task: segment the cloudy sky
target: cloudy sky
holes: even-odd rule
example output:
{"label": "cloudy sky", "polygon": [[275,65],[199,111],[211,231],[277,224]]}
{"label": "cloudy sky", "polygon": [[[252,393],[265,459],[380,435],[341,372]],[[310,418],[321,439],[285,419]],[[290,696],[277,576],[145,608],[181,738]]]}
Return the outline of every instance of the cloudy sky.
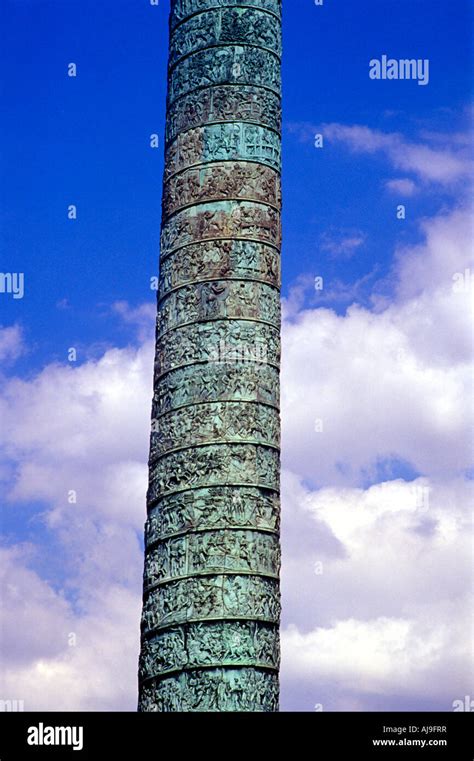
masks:
{"label": "cloudy sky", "polygon": [[[468,4],[405,0],[352,3],[287,1],[285,10],[284,113],[284,247],[282,407],[283,438],[282,705],[283,710],[451,710],[453,701],[473,694],[471,642],[473,464],[472,459],[472,238]],[[10,149],[1,159],[7,181],[2,191],[1,272],[24,272],[24,298],[0,292],[0,478],[2,521],[2,699],[24,700],[26,710],[135,710],[146,480],[153,355],[154,294],[148,286],[157,269],[162,151],[149,148],[149,134],[163,134],[168,4],[78,0],[7,0],[2,9],[9,41],[2,52],[9,106],[3,135]],[[369,60],[384,55],[430,59],[430,82],[369,80]],[[78,219],[67,220],[67,205],[77,204]],[[77,62],[78,77],[66,77],[69,62]],[[323,135],[323,147],[315,148],[315,135]]]}

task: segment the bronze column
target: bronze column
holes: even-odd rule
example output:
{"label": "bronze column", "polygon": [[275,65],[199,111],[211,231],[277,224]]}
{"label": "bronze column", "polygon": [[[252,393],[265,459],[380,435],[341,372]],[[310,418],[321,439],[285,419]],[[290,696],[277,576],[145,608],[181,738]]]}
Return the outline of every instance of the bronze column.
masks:
{"label": "bronze column", "polygon": [[279,516],[280,206],[280,98],[281,0],[175,0],[171,2],[166,140],[154,390],[152,417],[140,670],[140,711],[278,711],[279,625]]}

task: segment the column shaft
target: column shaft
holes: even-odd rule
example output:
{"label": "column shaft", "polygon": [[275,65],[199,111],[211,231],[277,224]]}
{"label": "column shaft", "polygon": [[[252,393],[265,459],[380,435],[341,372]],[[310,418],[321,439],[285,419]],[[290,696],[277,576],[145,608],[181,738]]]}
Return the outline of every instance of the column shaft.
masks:
{"label": "column shaft", "polygon": [[152,414],[141,652],[139,670],[139,711],[278,711],[279,626],[280,604],[279,486],[280,466],[279,372],[280,356],[280,92],[281,0],[173,0],[170,19],[169,68],[154,391]]}

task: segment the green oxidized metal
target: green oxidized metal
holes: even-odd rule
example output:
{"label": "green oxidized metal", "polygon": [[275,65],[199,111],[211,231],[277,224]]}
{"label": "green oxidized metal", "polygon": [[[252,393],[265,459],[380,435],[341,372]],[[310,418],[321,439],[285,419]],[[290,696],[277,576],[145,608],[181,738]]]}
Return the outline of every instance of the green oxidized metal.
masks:
{"label": "green oxidized metal", "polygon": [[280,353],[280,98],[281,0],[171,0],[166,142],[154,389],[151,436],[141,652],[139,668],[139,711],[277,711],[278,695],[280,594],[279,495],[280,461],[279,375]]}

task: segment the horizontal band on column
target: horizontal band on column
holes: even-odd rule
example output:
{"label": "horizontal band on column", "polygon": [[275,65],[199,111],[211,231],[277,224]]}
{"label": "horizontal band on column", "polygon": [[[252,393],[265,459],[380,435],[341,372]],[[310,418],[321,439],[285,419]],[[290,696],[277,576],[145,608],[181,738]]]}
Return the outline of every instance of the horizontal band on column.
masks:
{"label": "horizontal band on column", "polygon": [[214,622],[221,622],[226,621],[230,622],[247,621],[257,623],[263,623],[269,625],[277,625],[279,622],[279,618],[261,616],[257,616],[250,613],[245,615],[237,615],[233,616],[225,614],[205,617],[200,616],[188,618],[184,620],[178,618],[171,621],[158,624],[150,629],[142,632],[143,639],[149,639],[151,635],[174,628],[179,625]]}
{"label": "horizontal band on column", "polygon": [[147,597],[155,591],[172,582],[183,581],[193,579],[209,579],[218,575],[224,575],[229,578],[234,577],[255,577],[277,581],[279,578],[279,573],[262,572],[253,570],[248,571],[239,569],[234,570],[226,569],[218,569],[220,570],[198,571],[180,576],[169,577],[153,584],[143,589],[143,599],[147,599]]}
{"label": "horizontal band on column", "polygon": [[271,712],[278,711],[278,701],[279,691],[277,674],[270,671],[256,668],[237,668],[231,669],[220,668],[202,671],[198,668],[193,671],[184,671],[179,675],[155,681],[155,684],[140,685],[139,705],[138,710],[144,712],[169,711],[202,712],[246,711],[255,712]]}
{"label": "horizontal band on column", "polygon": [[261,482],[226,481],[225,483],[215,483],[204,485],[200,484],[193,486],[182,487],[160,494],[159,496],[148,498],[147,501],[148,510],[151,510],[165,498],[195,491],[205,488],[209,489],[214,488],[248,488],[263,489],[279,494],[279,489],[277,485]]}
{"label": "horizontal band on column", "polygon": [[[182,205],[162,216],[164,223],[171,219],[176,214],[190,208],[195,208],[210,202],[239,201],[255,203],[260,203],[271,208],[277,212],[280,212],[281,206],[279,203],[270,201],[265,199],[255,198],[257,197],[249,195],[243,196],[235,196],[237,195],[227,196],[222,194],[218,196],[208,197],[203,199],[190,202]],[[262,163],[254,162],[262,167]]]}
{"label": "horizontal band on column", "polygon": [[257,202],[225,201],[212,204],[201,204],[193,214],[188,210],[179,212],[165,222],[162,228],[160,247],[162,259],[183,246],[198,242],[227,239],[246,240],[251,240],[272,245],[279,251],[281,243],[281,226],[280,215],[272,208]]}
{"label": "horizontal band on column", "polygon": [[167,449],[155,455],[147,461],[150,467],[156,465],[163,457],[189,450],[210,446],[229,446],[233,445],[262,446],[280,452],[281,450],[280,442],[276,443],[265,439],[241,438],[243,439],[236,438],[230,439],[210,439],[200,442],[193,442]]}
{"label": "horizontal band on column", "polygon": [[194,669],[202,666],[211,668],[223,663],[229,666],[242,667],[247,665],[274,669],[278,667],[280,659],[279,646],[279,630],[277,625],[246,621],[223,621],[179,625],[142,639],[142,648],[139,665],[139,678],[143,681],[182,669]]}
{"label": "horizontal band on column", "polygon": [[280,443],[263,439],[246,438],[230,438],[226,439],[211,439],[183,444],[163,451],[149,458],[148,465],[151,467],[158,464],[163,458],[174,454],[195,449],[200,449],[204,447],[213,446],[217,447],[222,446],[244,445],[245,446],[263,447],[280,452],[281,450]]}
{"label": "horizontal band on column", "polygon": [[252,444],[279,448],[280,438],[280,418],[279,411],[273,407],[246,401],[228,402],[210,402],[198,405],[190,405],[178,410],[172,409],[157,419],[152,418],[152,427],[149,462],[151,464],[167,454],[184,449],[217,444]]}
{"label": "horizontal band on column", "polygon": [[[239,366],[238,363],[223,360],[219,362],[206,360],[194,360],[196,361],[181,364],[171,367],[156,375],[156,380],[161,383],[164,378],[174,371],[183,370],[196,367],[197,365],[202,366],[214,367],[215,366],[223,366],[228,367]],[[247,363],[250,367],[253,363],[255,365],[268,367],[279,372],[280,370],[280,366],[279,362],[272,362],[267,360],[265,363],[258,363],[250,361]]]}
{"label": "horizontal band on column", "polygon": [[280,401],[278,368],[265,364],[246,363],[247,365],[206,363],[199,365],[196,370],[196,365],[182,367],[170,371],[161,377],[155,388],[152,405],[152,417],[156,418],[172,410],[188,405],[213,402],[240,401],[255,402],[279,409]]}
{"label": "horizontal band on column", "polygon": [[171,78],[177,66],[178,66],[192,56],[201,52],[211,52],[217,49],[232,47],[233,48],[253,49],[274,55],[279,61],[281,64],[281,52],[279,52],[270,47],[258,43],[241,40],[232,40],[230,41],[218,41],[214,43],[210,43],[196,49],[183,54],[174,59],[173,62],[169,62],[168,67],[168,77]]}
{"label": "horizontal band on column", "polygon": [[[192,362],[178,364],[156,375],[156,380],[160,382],[170,373],[176,370],[184,370],[188,368],[193,368],[198,365],[202,366],[204,364],[213,365],[218,363],[212,362],[203,363],[200,359]],[[265,365],[279,372],[280,370],[280,366],[279,362],[266,361]],[[223,360],[220,364],[232,366],[232,362]],[[248,364],[252,364],[250,361]]]}
{"label": "horizontal band on column", "polygon": [[[233,119],[234,120],[191,128],[179,133],[166,150],[164,177],[164,190],[168,190],[168,184],[173,179],[177,182],[183,181],[181,176],[184,172],[194,170],[194,174],[209,173],[216,169],[215,164],[223,164],[222,180],[233,180],[232,175],[225,176],[224,170],[244,172],[252,167],[254,174],[261,168],[264,173],[267,166],[274,171],[273,182],[278,182],[281,172],[281,143],[279,135],[273,130],[264,126]],[[233,162],[233,166],[229,166],[226,162]],[[240,177],[235,177],[234,181],[240,181]]]}
{"label": "horizontal band on column", "polygon": [[232,276],[218,276],[207,277],[185,281],[180,284],[168,289],[160,296],[160,291],[158,291],[158,304],[160,304],[171,295],[187,287],[197,285],[202,285],[212,283],[218,280],[223,280],[226,282],[237,283],[237,282],[261,285],[267,286],[275,290],[280,297],[280,288],[279,284],[271,281],[256,277]]}
{"label": "horizontal band on column", "polygon": [[189,532],[178,537],[162,540],[146,548],[143,584],[144,593],[148,593],[156,587],[168,582],[197,576],[234,575],[251,575],[278,578],[281,562],[281,554],[277,535],[253,529],[244,529],[240,527],[208,529],[204,532]]}
{"label": "horizontal band on column", "polygon": [[280,319],[272,321],[263,319],[258,319],[254,317],[247,317],[240,315],[232,316],[228,315],[224,318],[221,313],[213,317],[209,316],[194,319],[188,322],[178,323],[157,334],[158,341],[165,338],[175,330],[192,326],[198,324],[203,324],[215,322],[224,319],[231,321],[236,321],[254,323],[258,325],[265,325],[279,329],[280,323]]}
{"label": "horizontal band on column", "polygon": [[245,404],[260,405],[278,413],[280,412],[280,408],[278,405],[256,399],[236,398],[226,398],[228,399],[216,400],[198,400],[189,402],[185,404],[174,406],[163,412],[155,414],[152,411],[152,419],[157,421],[161,420],[172,412],[183,410],[194,407],[198,407],[204,405],[221,403],[224,404]]}
{"label": "horizontal band on column", "polygon": [[260,239],[256,237],[244,237],[238,238],[226,236],[219,237],[211,237],[200,240],[193,240],[178,246],[168,251],[163,252],[163,250],[160,251],[160,265],[174,254],[182,251],[190,246],[209,243],[222,243],[228,241],[232,241],[236,243],[252,243],[265,245],[271,247],[280,256],[280,244],[274,243],[270,241]]}
{"label": "horizontal band on column", "polygon": [[212,202],[241,201],[261,203],[271,207],[279,213],[281,206],[281,185],[280,172],[272,166],[256,160],[237,160],[231,159],[224,161],[213,161],[189,166],[169,176],[165,184],[162,202],[162,219],[164,223],[175,214],[190,207]]}
{"label": "horizontal band on column", "polygon": [[257,9],[264,13],[271,14],[277,21],[281,22],[281,0],[184,0],[191,4],[187,7],[192,7],[192,11],[177,11],[178,1],[173,7],[173,1],[170,19],[170,28],[172,32],[179,27],[182,23],[199,14],[221,9],[231,9],[236,7],[240,8]]}
{"label": "horizontal band on column", "polygon": [[164,336],[157,345],[154,372],[155,384],[166,372],[194,364],[207,364],[244,366],[253,365],[257,366],[269,364],[279,368],[281,347],[279,329],[267,323],[235,318],[230,320],[222,319],[194,323],[190,326],[176,328]]}
{"label": "horizontal band on column", "polygon": [[145,525],[145,541],[153,544],[172,535],[179,535],[190,532],[224,529],[235,529],[262,531],[278,533],[280,524],[280,502],[277,490],[254,485],[219,485],[192,488],[162,496],[153,501],[149,501],[147,519]]}
{"label": "horizontal band on column", "polygon": [[147,540],[146,553],[155,549],[161,544],[170,540],[188,537],[194,535],[211,534],[220,531],[236,532],[239,531],[249,531],[263,535],[270,536],[279,539],[279,528],[269,528],[247,524],[241,524],[237,525],[204,525],[201,527],[189,527],[173,533],[159,535],[155,536],[145,529],[145,533]]}
{"label": "horizontal band on column", "polygon": [[[167,100],[167,111],[170,112],[174,107],[178,106],[180,101],[186,97],[194,95],[200,96],[204,95],[206,91],[224,87],[234,87],[240,90],[247,88],[253,87],[257,90],[262,91],[269,95],[273,95],[281,104],[281,92],[274,89],[264,84],[256,83],[249,78],[249,81],[242,82],[228,81],[225,80],[197,86],[174,97],[172,101]],[[272,130],[281,136],[281,130],[274,129]],[[248,120],[248,123],[256,123],[252,120]]]}
{"label": "horizontal band on column", "polygon": [[219,279],[264,282],[280,290],[281,273],[280,252],[273,245],[247,240],[236,240],[222,239],[200,242],[195,242],[176,250],[160,261],[158,285],[158,304],[169,292],[194,283],[207,282]]}
{"label": "horizontal band on column", "polygon": [[271,91],[258,87],[253,84],[245,86],[230,83],[207,86],[196,92],[191,92],[174,102],[169,108],[167,116],[165,142],[168,147],[181,132],[198,127],[237,121],[264,126],[276,133],[280,138],[281,128],[281,100],[280,96]]}
{"label": "horizontal band on column", "polygon": [[[157,613],[157,607],[151,607],[151,616],[144,616],[145,629],[149,628],[148,624],[153,618],[163,622],[172,612],[167,606],[168,596],[173,603],[178,602],[176,615],[186,614],[186,618],[181,623],[198,620],[210,620],[228,618],[260,620],[261,615],[277,622],[280,609],[280,594],[278,580],[261,574],[235,574],[222,571],[201,576],[188,576],[181,579],[169,579],[149,591],[145,591],[143,596],[149,606],[163,604],[163,611]],[[155,628],[154,622],[150,628]]]}
{"label": "horizontal band on column", "polygon": [[281,87],[280,60],[277,54],[271,51],[237,44],[230,44],[217,46],[211,50],[196,51],[178,63],[170,73],[167,101],[168,108],[180,98],[188,94],[209,86],[228,84],[247,85],[254,85],[264,88],[281,96]]}
{"label": "horizontal band on column", "polygon": [[194,322],[227,318],[232,319],[252,320],[256,322],[264,322],[280,326],[281,320],[280,289],[278,285],[252,277],[233,277],[215,276],[211,278],[193,280],[177,285],[162,294],[158,291],[158,313],[156,323],[156,338],[179,325],[183,325],[187,322]]}
{"label": "horizontal band on column", "polygon": [[207,664],[198,663],[191,665],[179,666],[146,677],[142,677],[141,681],[143,685],[150,684],[174,675],[178,672],[191,672],[197,669],[202,670],[214,670],[220,668],[254,668],[264,670],[271,672],[278,672],[279,665],[271,665],[261,661],[248,659],[240,661],[217,661]]}

